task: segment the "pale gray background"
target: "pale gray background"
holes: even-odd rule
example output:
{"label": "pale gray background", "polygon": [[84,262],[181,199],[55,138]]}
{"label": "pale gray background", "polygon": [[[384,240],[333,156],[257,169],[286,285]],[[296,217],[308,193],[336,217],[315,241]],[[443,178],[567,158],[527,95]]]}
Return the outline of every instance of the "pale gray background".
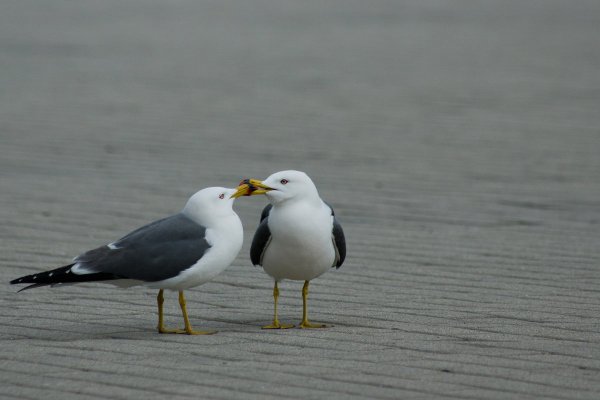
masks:
{"label": "pale gray background", "polygon": [[[600,394],[600,1],[541,1],[159,0],[5,0],[0,3],[0,297],[0,397],[10,399],[351,398],[596,399]],[[249,262],[248,247],[265,198],[242,198],[235,205],[246,227],[245,246],[233,266],[211,283],[188,292],[188,305],[194,327],[220,330],[210,337],[164,336],[155,333],[155,291],[139,288],[125,291],[97,284],[16,293],[9,279],[63,265],[80,252],[115,239],[138,226],[179,210],[193,191],[211,185],[233,186],[243,177],[264,178],[272,172],[289,168],[304,170],[314,178],[323,197],[334,205],[347,234],[348,256],[344,266],[313,282],[310,303],[313,319],[335,325],[327,330],[260,331],[272,316],[271,280]],[[281,320],[298,323],[301,313],[300,282],[282,285]],[[182,324],[174,293],[167,296],[168,324]]]}

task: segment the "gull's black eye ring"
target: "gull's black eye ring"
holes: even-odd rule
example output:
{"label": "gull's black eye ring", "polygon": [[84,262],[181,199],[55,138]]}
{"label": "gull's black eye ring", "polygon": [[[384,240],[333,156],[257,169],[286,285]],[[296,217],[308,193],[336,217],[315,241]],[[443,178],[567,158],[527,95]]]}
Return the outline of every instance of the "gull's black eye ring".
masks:
{"label": "gull's black eye ring", "polygon": [[225,198],[225,194],[223,193],[219,195],[219,199],[224,199]]}
{"label": "gull's black eye ring", "polygon": [[286,185],[289,181],[286,179],[281,179],[280,182],[282,185]]}

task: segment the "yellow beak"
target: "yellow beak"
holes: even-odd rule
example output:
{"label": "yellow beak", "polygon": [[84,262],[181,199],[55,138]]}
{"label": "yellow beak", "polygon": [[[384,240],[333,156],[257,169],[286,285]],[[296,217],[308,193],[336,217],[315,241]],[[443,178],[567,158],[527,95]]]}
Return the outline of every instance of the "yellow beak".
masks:
{"label": "yellow beak", "polygon": [[262,181],[254,179],[247,179],[248,183],[250,187],[250,191],[249,196],[255,195],[264,194],[274,189],[264,184],[263,183]]}
{"label": "yellow beak", "polygon": [[273,189],[273,188],[263,184],[262,181],[253,179],[245,179],[240,182],[240,185],[236,188],[236,192],[230,198],[236,198],[244,196],[250,196],[255,195],[264,194]]}
{"label": "yellow beak", "polygon": [[256,194],[264,194],[273,189],[274,188],[269,187],[260,181],[256,179],[244,179],[237,188],[235,193],[231,195],[231,198],[237,199],[238,197],[247,196],[253,196]]}
{"label": "yellow beak", "polygon": [[242,184],[241,184],[236,188],[236,192],[229,197],[231,198],[236,198],[244,196],[250,196],[251,190],[249,185],[244,183]]}

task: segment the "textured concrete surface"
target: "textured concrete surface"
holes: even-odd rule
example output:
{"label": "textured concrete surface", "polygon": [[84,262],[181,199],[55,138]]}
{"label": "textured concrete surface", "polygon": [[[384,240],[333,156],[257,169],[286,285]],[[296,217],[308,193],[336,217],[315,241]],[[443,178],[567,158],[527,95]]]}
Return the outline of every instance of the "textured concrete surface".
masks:
{"label": "textured concrete surface", "polygon": [[[0,399],[257,398],[334,398],[597,399],[600,395],[600,45],[600,3],[596,1],[280,1],[113,0],[43,1],[18,0],[0,3],[0,299]],[[78,253],[117,238],[140,225],[179,210],[193,191],[209,185],[235,185],[241,177],[263,177],[284,167],[304,170],[314,178],[323,197],[334,205],[346,231],[349,252],[345,266],[314,281],[309,299],[313,319],[335,325],[327,330],[260,331],[271,318],[271,281],[249,262],[248,247],[265,198],[243,198],[235,205],[245,225],[245,246],[233,266],[213,282],[188,292],[188,305],[194,327],[220,330],[209,337],[163,336],[155,333],[155,292],[142,288],[123,290],[96,284],[15,293],[9,279],[65,264]],[[300,282],[282,285],[281,320],[298,323],[301,312]],[[167,296],[168,324],[181,324],[175,294]]]}

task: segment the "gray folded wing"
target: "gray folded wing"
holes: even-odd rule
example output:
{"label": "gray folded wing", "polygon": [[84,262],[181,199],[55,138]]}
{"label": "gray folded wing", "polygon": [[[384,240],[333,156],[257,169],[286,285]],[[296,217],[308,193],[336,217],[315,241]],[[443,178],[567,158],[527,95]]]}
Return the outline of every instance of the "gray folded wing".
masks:
{"label": "gray folded wing", "polygon": [[250,252],[251,262],[255,265],[262,265],[262,259],[271,239],[271,233],[268,224],[268,216],[272,208],[272,204],[268,204],[262,211],[261,216],[260,223],[254,235],[251,246]]}
{"label": "gray folded wing", "polygon": [[74,262],[79,265],[80,270],[86,273],[110,273],[122,278],[153,282],[171,278],[176,276],[196,263],[210,247],[206,239],[206,228],[193,221],[184,215],[179,213],[144,226],[128,234],[114,243],[91,250],[77,257]]}
{"label": "gray folded wing", "polygon": [[325,202],[325,204],[329,207],[331,211],[331,215],[333,218],[332,239],[336,254],[334,266],[338,268],[342,265],[345,259],[346,253],[346,247],[345,236],[341,225],[337,219],[334,212],[333,208],[329,203]]}

